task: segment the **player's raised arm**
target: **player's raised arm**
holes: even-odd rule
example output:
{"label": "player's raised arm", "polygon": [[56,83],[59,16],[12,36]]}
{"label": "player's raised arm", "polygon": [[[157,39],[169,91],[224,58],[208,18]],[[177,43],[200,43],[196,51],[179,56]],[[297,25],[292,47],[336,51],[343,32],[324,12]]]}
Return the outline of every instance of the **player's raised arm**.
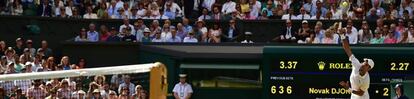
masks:
{"label": "player's raised arm", "polygon": [[348,56],[349,57],[351,57],[352,53],[349,43],[348,37],[346,37],[342,35],[341,37],[342,41],[342,45],[344,49],[344,50]]}

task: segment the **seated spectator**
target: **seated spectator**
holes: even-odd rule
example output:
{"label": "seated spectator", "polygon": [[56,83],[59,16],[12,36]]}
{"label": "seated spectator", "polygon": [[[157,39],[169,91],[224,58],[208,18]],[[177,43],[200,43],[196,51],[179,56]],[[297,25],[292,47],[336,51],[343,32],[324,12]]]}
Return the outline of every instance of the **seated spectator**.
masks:
{"label": "seated spectator", "polygon": [[89,31],[87,31],[87,35],[88,41],[92,42],[96,42],[99,41],[99,33],[94,29],[96,28],[95,24],[91,23],[90,25],[89,23]]}
{"label": "seated spectator", "polygon": [[57,17],[64,18],[69,18],[70,16],[66,14],[66,9],[64,7],[60,7],[59,10],[60,10],[60,14],[58,15],[57,16]]}
{"label": "seated spectator", "polygon": [[408,30],[406,30],[410,33],[408,35],[410,36],[408,37],[409,39],[409,43],[414,43],[414,25],[410,25]]}
{"label": "seated spectator", "polygon": [[97,14],[96,12],[98,18],[101,19],[103,18],[104,14],[105,11],[106,13],[107,9],[107,5],[103,3],[102,2],[99,6],[99,9],[97,10]]}
{"label": "seated spectator", "polygon": [[304,42],[307,37],[309,37],[309,32],[312,31],[308,24],[308,21],[304,20],[303,22],[302,20],[302,27],[299,29],[296,37],[298,38],[295,38],[299,41],[297,42]]}
{"label": "seated spectator", "polygon": [[[31,56],[35,56],[36,52],[36,50],[37,49],[33,48],[33,41],[30,39],[29,38],[26,42],[26,47],[29,51],[29,53]],[[33,59],[29,60],[30,61]]]}
{"label": "seated spectator", "polygon": [[365,44],[369,44],[371,38],[373,38],[373,35],[370,29],[369,28],[367,21],[363,21],[362,24],[360,31],[359,29],[358,38],[359,38],[358,42],[361,43]]}
{"label": "seated spectator", "polygon": [[333,31],[331,29],[327,29],[325,32],[325,35],[321,42],[323,44],[336,44],[339,43],[335,41],[337,40],[335,40]]}
{"label": "seated spectator", "polygon": [[194,31],[190,31],[188,34],[183,40],[184,43],[197,43],[198,41],[196,37],[195,39]]}
{"label": "seated spectator", "polygon": [[11,8],[11,15],[22,15],[23,13],[23,6],[21,5],[21,1],[19,0],[14,0],[14,1]]}
{"label": "seated spectator", "polygon": [[37,16],[47,17],[51,17],[52,15],[52,8],[49,4],[49,0],[43,0],[42,4],[37,7],[38,8],[39,8],[37,11]]}
{"label": "seated spectator", "polygon": [[17,38],[16,41],[16,46],[13,48],[15,52],[15,54],[20,55],[22,54],[24,49],[23,46],[23,39],[19,38]]}
{"label": "seated spectator", "polygon": [[125,12],[124,8],[120,7],[122,8],[120,8],[117,10],[117,14],[114,14],[110,17],[113,19],[123,19],[128,18],[129,14],[128,16],[129,13]]}
{"label": "seated spectator", "polygon": [[310,19],[313,20],[323,20],[325,18],[322,16],[322,12],[321,11],[317,11],[316,15],[311,17]]}
{"label": "seated spectator", "polygon": [[45,89],[44,89],[40,87],[41,83],[41,80],[33,80],[33,84],[31,88],[28,89],[26,94],[27,96],[27,98],[32,99],[42,99],[46,98],[46,94],[47,94]]}
{"label": "seated spectator", "polygon": [[287,19],[292,20],[296,20],[297,19],[295,15],[294,14],[294,9],[290,8],[292,9],[289,9],[287,14],[283,15],[281,19],[284,20],[289,20]]}
{"label": "seated spectator", "polygon": [[207,14],[209,13],[207,8],[205,8],[202,10],[202,14],[199,18],[198,16],[198,20],[210,20],[211,18],[212,17]]}
{"label": "seated spectator", "polygon": [[83,18],[86,19],[97,19],[98,18],[96,14],[92,12],[92,7],[90,6],[88,6],[86,12],[87,10],[86,14],[83,15]]}
{"label": "seated spectator", "polygon": [[100,91],[99,89],[94,89],[93,93],[92,91],[92,96],[88,97],[91,99],[105,99],[101,96]]}
{"label": "seated spectator", "polygon": [[133,30],[134,28],[134,26],[129,23],[129,19],[128,18],[124,18],[123,20],[123,24],[119,27],[119,32],[122,32],[122,29],[128,27]]}
{"label": "seated spectator", "polygon": [[165,4],[164,6],[164,10],[162,11],[164,11],[164,15],[168,17],[168,19],[174,19],[178,16],[182,16],[181,13],[182,13],[181,8],[177,5],[179,4],[174,3],[172,0],[168,0]]}
{"label": "seated spectator", "polygon": [[400,40],[396,42],[401,43],[409,43],[409,40],[408,31],[406,31],[402,32],[402,33],[401,37],[402,36]]}
{"label": "seated spectator", "polygon": [[322,12],[322,16],[327,16],[325,15],[329,12],[331,12],[332,16],[334,14],[332,12],[327,10],[323,5],[323,4],[324,3],[319,0],[317,0],[316,3],[316,7],[313,7],[313,9],[311,9],[310,15],[313,16],[315,16],[318,11],[321,11]]}
{"label": "seated spectator", "polygon": [[164,42],[164,41],[161,36],[161,32],[160,31],[156,31],[155,34],[155,38],[152,39],[151,42]]}
{"label": "seated spectator", "polygon": [[0,41],[0,57],[5,55],[5,51],[7,50],[7,46],[5,42],[6,41]]}
{"label": "seated spectator", "polygon": [[132,6],[131,11],[129,14],[128,19],[136,19],[140,18],[140,17],[137,12],[139,10],[135,7],[133,7]]}
{"label": "seated spectator", "polygon": [[171,30],[171,36],[169,36],[166,40],[166,42],[171,42],[178,43],[182,42],[182,40],[178,35],[177,37],[177,32],[175,27],[172,27]]}
{"label": "seated spectator", "polygon": [[196,27],[192,28],[196,31],[194,31],[195,33],[195,37],[199,39],[200,40],[202,40],[202,35],[207,34],[208,30],[205,26],[205,22],[201,20],[198,20],[196,23]]}
{"label": "seated spectator", "polygon": [[353,31],[352,29],[353,27],[352,26],[348,24],[346,27],[346,31],[345,35],[348,36],[349,42],[351,44],[357,44],[358,40],[358,33]]}
{"label": "seated spectator", "polygon": [[399,8],[399,16],[402,16],[399,18],[403,18],[406,19],[403,17],[409,18],[406,16],[412,16],[413,15],[412,11],[413,11],[412,7],[406,2],[401,2],[401,6]]}
{"label": "seated spectator", "polygon": [[252,32],[246,31],[244,35],[244,40],[241,41],[241,43],[254,43],[252,39],[252,35],[254,34],[250,33]]}
{"label": "seated spectator", "polygon": [[295,17],[302,20],[309,20],[310,19],[310,15],[308,15],[303,7],[300,9],[300,14]]}
{"label": "seated spectator", "polygon": [[376,20],[380,18],[381,17],[377,15],[378,10],[374,8],[372,8],[371,10],[370,8],[369,15],[368,13],[365,19],[367,19],[367,21],[371,22],[375,22]]}
{"label": "seated spectator", "polygon": [[[283,10],[278,10],[278,8],[274,8],[273,10],[272,8],[272,16],[269,16],[269,19],[281,19],[283,15]],[[279,9],[282,9],[280,7],[282,6],[280,5],[278,5]]]}
{"label": "seated spectator", "polygon": [[82,28],[81,31],[80,31],[78,36],[76,36],[75,41],[76,42],[85,42],[89,41],[88,36],[86,33],[86,29],[84,28]]}
{"label": "seated spectator", "polygon": [[78,19],[82,18],[82,14],[81,16],[80,13],[78,9],[76,8],[75,7],[72,11],[72,16],[70,17]]}
{"label": "seated spectator", "polygon": [[219,10],[219,7],[215,6],[214,8],[213,6],[213,11],[211,16],[213,20],[219,20],[224,18],[224,14],[223,16],[222,14]]}
{"label": "seated spectator", "polygon": [[[333,19],[338,19],[338,20],[343,18],[341,18],[342,16],[342,10],[340,9],[338,9],[338,7],[337,3],[334,3],[330,5],[330,9],[329,12],[331,12],[333,17]],[[317,11],[321,11],[322,14],[322,11],[320,10]],[[326,13],[325,14],[326,16]]]}
{"label": "seated spectator", "polygon": [[101,33],[99,38],[100,38],[99,42],[100,41],[102,42],[107,41],[108,37],[111,35],[109,31],[108,32],[108,28],[104,25],[101,25],[100,28],[100,33]]}
{"label": "seated spectator", "polygon": [[143,37],[141,38],[141,42],[151,42],[152,41],[150,37],[150,32],[152,32],[148,29],[150,28],[145,28],[143,33]]}
{"label": "seated spectator", "polygon": [[318,38],[316,38],[315,32],[311,31],[310,32],[310,36],[309,37],[305,39],[305,43],[310,44],[319,44],[320,42]]}
{"label": "seated spectator", "polygon": [[177,26],[177,36],[178,36],[183,40],[186,36],[188,34],[184,27],[182,23],[178,23]]}
{"label": "seated spectator", "polygon": [[384,43],[384,39],[386,38],[383,37],[381,32],[384,32],[382,31],[378,30],[380,31],[375,32],[374,37],[370,40],[370,44],[383,44]]}
{"label": "seated spectator", "polygon": [[80,90],[76,92],[76,96],[75,97],[74,95],[75,99],[86,99],[86,93],[82,90]]}
{"label": "seated spectator", "polygon": [[129,75],[125,75],[123,79],[124,81],[124,83],[121,83],[118,88],[119,88],[118,91],[118,92],[122,94],[122,89],[124,89],[124,86],[127,90],[128,88],[128,95],[133,95],[131,94],[135,93],[135,88],[134,90],[135,86],[132,82],[130,82],[131,79]]}
{"label": "seated spectator", "polygon": [[257,20],[268,20],[269,19],[268,16],[268,14],[269,16],[268,11],[264,10],[261,12],[261,16],[258,17]]}
{"label": "seated spectator", "polygon": [[146,10],[143,3],[141,2],[138,3],[137,11],[137,15],[141,18],[145,15]]}
{"label": "seated spectator", "polygon": [[164,24],[163,27],[162,31],[161,32],[161,39],[167,40],[166,39],[171,37],[170,26],[168,24]]}
{"label": "seated spectator", "polygon": [[134,99],[139,99],[137,98],[142,99],[147,99],[145,98],[141,98],[143,94],[141,93],[144,91],[145,91],[141,85],[137,85],[135,88],[136,92],[135,90],[135,93],[130,97]]}
{"label": "seated spectator", "polygon": [[27,99],[27,96],[26,98],[25,93],[24,95],[22,90],[24,89],[17,88],[15,92],[12,94],[11,94],[10,98],[13,99]]}
{"label": "seated spectator", "polygon": [[136,42],[137,41],[135,35],[132,35],[131,32],[131,28],[129,27],[124,28],[126,31],[124,35],[121,39],[121,41],[128,42]]}
{"label": "seated spectator", "polygon": [[106,41],[109,42],[116,42],[120,41],[120,37],[118,35],[118,31],[114,28],[116,27],[111,27],[110,35],[108,37]]}
{"label": "seated spectator", "polygon": [[65,70],[71,70],[69,59],[69,57],[67,56],[66,56],[62,57],[62,58],[59,65],[58,66],[58,67],[62,67],[64,71]]}
{"label": "seated spectator", "polygon": [[227,15],[231,14],[231,13],[236,11],[236,3],[231,0],[225,0],[227,1],[223,4],[221,12],[222,13],[225,15]]}
{"label": "seated spectator", "polygon": [[384,44],[393,44],[397,43],[397,39],[395,37],[394,33],[391,31],[389,31],[386,36],[384,40]]}
{"label": "seated spectator", "polygon": [[224,40],[225,38],[225,41],[230,42],[234,42],[238,37],[239,39],[239,30],[236,26],[236,21],[234,20],[230,20],[229,22],[229,26],[227,31],[223,33],[222,34]]}
{"label": "seated spectator", "polygon": [[399,32],[400,33],[405,32],[403,31],[407,31],[406,30],[405,24],[403,19],[399,19],[398,22],[398,26],[395,27],[395,31]]}
{"label": "seated spectator", "polygon": [[118,97],[115,91],[110,91],[109,94],[108,99],[118,99]]}
{"label": "seated spectator", "polygon": [[208,39],[206,40],[210,43],[220,43],[221,41],[222,30],[219,25],[220,24],[216,23],[212,26],[214,27],[210,29],[206,35]]}
{"label": "seated spectator", "polygon": [[72,91],[69,86],[69,80],[67,79],[63,79],[60,84],[60,86],[58,90],[57,91],[57,96],[61,99],[68,99],[72,98],[71,93],[72,95]]}

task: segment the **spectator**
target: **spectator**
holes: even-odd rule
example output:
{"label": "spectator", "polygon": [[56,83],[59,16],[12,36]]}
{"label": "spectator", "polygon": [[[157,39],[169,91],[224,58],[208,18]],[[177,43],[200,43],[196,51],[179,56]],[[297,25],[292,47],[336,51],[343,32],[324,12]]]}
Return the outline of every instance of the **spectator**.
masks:
{"label": "spectator", "polygon": [[[402,16],[399,18],[403,18],[405,16],[410,16],[414,15],[412,13],[413,10],[411,6],[408,6],[410,5],[406,2],[401,2],[401,6],[399,8],[399,16]],[[406,12],[406,13],[404,16],[404,12]]]}
{"label": "spectator", "polygon": [[15,52],[15,54],[20,55],[22,54],[24,49],[23,46],[23,40],[21,38],[17,38],[16,41],[16,46],[13,48]]}
{"label": "spectator", "polygon": [[245,32],[244,36],[244,40],[241,41],[241,43],[254,43],[252,39],[252,35],[254,35],[250,32],[248,31],[246,32]]}
{"label": "spectator", "polygon": [[132,35],[131,32],[131,28],[130,27],[127,27],[123,29],[127,31],[123,32],[125,33],[123,37],[122,36],[121,41],[128,42],[136,42],[137,41],[135,35]]}
{"label": "spectator", "polygon": [[117,12],[116,3],[117,5],[116,1],[112,0],[110,3],[109,7],[107,9],[108,15],[111,16],[116,15],[117,14],[116,10]]}
{"label": "spectator", "polygon": [[149,28],[145,28],[143,34],[144,32],[142,39],[141,37],[141,42],[151,42],[150,33],[151,32]]}
{"label": "spectator", "polygon": [[300,14],[296,16],[298,18],[302,20],[306,20],[310,19],[310,15],[307,14],[305,9],[302,7],[300,10]]}
{"label": "spectator", "polygon": [[226,1],[223,5],[221,12],[225,15],[229,15],[231,13],[236,11],[236,3],[231,0],[226,0]]}
{"label": "spectator", "polygon": [[[166,15],[167,17],[168,15],[169,19],[175,19],[175,17],[181,17],[182,15],[182,11],[180,7],[179,7],[177,3],[173,2],[175,0],[167,0],[164,6],[164,12]],[[171,12],[167,14],[166,13],[168,12]]]}
{"label": "spectator", "polygon": [[321,42],[323,44],[336,44],[339,43],[335,41],[337,40],[335,40],[333,31],[331,29],[327,29],[325,33],[325,35]]}
{"label": "spectator", "polygon": [[7,68],[8,69],[6,56],[1,56],[0,61],[0,75],[4,74],[6,70],[7,72]]}
{"label": "spectator", "polygon": [[82,28],[78,36],[76,37],[74,41],[77,42],[85,42],[89,41],[88,36],[86,32],[86,29],[84,28]]}
{"label": "spectator", "polygon": [[229,23],[229,27],[227,31],[228,32],[222,33],[223,39],[225,39],[225,41],[230,42],[234,42],[238,37],[239,39],[239,30],[236,26],[236,21],[234,20],[230,20]]}
{"label": "spectator", "polygon": [[[210,20],[211,18],[212,17],[207,14],[209,13],[207,8],[205,8],[202,10],[202,14],[199,18],[198,16],[198,20]],[[205,0],[207,1],[209,0]]]}
{"label": "spectator", "polygon": [[[322,12],[322,16],[326,16],[327,13],[330,12],[333,14],[330,10],[329,12],[324,6],[323,8],[323,3],[319,0],[317,0],[316,3],[316,7],[312,7],[311,12],[310,16],[311,14],[311,16],[315,16],[318,11],[321,11]],[[332,8],[335,9],[337,8]]]}
{"label": "spectator", "polygon": [[169,36],[166,40],[166,42],[170,42],[179,43],[183,41],[181,39],[178,35],[177,37],[177,32],[175,27],[171,27],[171,36]]}
{"label": "spectator", "polygon": [[68,0],[67,2],[67,6],[65,7],[65,11],[67,15],[72,16],[73,14],[73,10],[77,8],[74,4],[73,1],[74,0]]}
{"label": "spectator", "polygon": [[303,43],[308,36],[309,38],[309,32],[312,31],[308,24],[308,21],[304,20],[303,22],[302,20],[302,26],[298,31],[296,40],[297,38],[298,42],[299,43]]}
{"label": "spectator", "polygon": [[268,20],[269,19],[268,16],[268,11],[264,10],[261,12],[261,16],[258,17],[257,20]]}
{"label": "spectator", "polygon": [[115,0],[116,2],[115,10],[116,9],[118,9],[123,7],[124,3],[122,0]]}
{"label": "spectator", "polygon": [[146,90],[143,90],[143,88],[141,85],[137,85],[135,88],[136,91],[135,92],[131,97],[131,98],[136,99],[144,99],[146,98],[141,98],[144,94],[141,93]]}
{"label": "spectator", "polygon": [[72,91],[69,86],[69,80],[67,79],[63,79],[60,84],[60,86],[58,90],[57,91],[57,96],[61,99],[68,99],[72,98],[71,93],[72,95]]}
{"label": "spectator", "polygon": [[[9,63],[8,63],[7,67],[8,65],[8,70],[3,74],[11,74],[18,73],[15,68],[15,65],[18,63],[16,62],[17,63],[11,62]],[[9,93],[11,92],[12,84],[3,84],[6,85],[5,88],[8,94]],[[10,81],[11,82],[5,82],[8,83],[14,83]]]}
{"label": "spectator", "polygon": [[101,75],[96,75],[94,78],[94,82],[96,82],[96,84],[100,85],[98,86],[103,86],[105,81],[105,76]]}
{"label": "spectator", "polygon": [[60,64],[59,63],[58,67],[62,67],[64,71],[65,70],[70,70],[71,69],[69,61],[69,57],[67,56],[63,56],[65,57],[62,57]]}
{"label": "spectator", "polygon": [[[273,9],[275,7],[273,1],[269,0],[270,1],[267,1],[266,5],[264,7],[261,12],[262,14],[264,10],[265,12],[266,10],[267,15],[265,16],[272,16],[272,12],[271,9]],[[262,15],[260,16],[264,16],[266,15]]]}
{"label": "spectator", "polygon": [[4,41],[0,41],[0,57],[5,55],[5,51],[7,50],[7,46],[5,42]]}
{"label": "spectator", "polygon": [[189,24],[189,19],[185,18],[184,17],[182,23],[184,27],[186,32],[189,32],[193,30],[192,28],[194,28],[190,25]]}
{"label": "spectator", "polygon": [[370,40],[370,44],[383,44],[384,43],[384,39],[386,38],[383,37],[381,32],[384,32],[380,30],[378,30],[374,35],[374,37]]}
{"label": "spectator", "polygon": [[352,28],[353,28],[349,23],[346,27],[346,31],[345,35],[348,36],[349,42],[351,44],[357,44],[358,40],[358,33],[353,31]]}
{"label": "spectator", "polygon": [[141,2],[139,2],[138,5],[137,11],[138,9],[137,13],[140,18],[142,18],[144,15],[146,11],[146,10],[143,3]]}
{"label": "spectator", "polygon": [[390,20],[393,20],[397,18],[398,18],[399,15],[397,9],[396,11],[396,6],[395,8],[394,4],[389,4],[388,6],[388,10],[387,9],[386,12],[388,11],[389,12],[389,18],[386,19]]}
{"label": "spectator", "polygon": [[122,29],[128,27],[131,29],[134,29],[134,26],[130,24],[129,23],[129,19],[128,18],[124,18],[123,20],[123,24],[119,27],[119,32],[122,32]]}
{"label": "spectator", "polygon": [[195,39],[194,31],[190,31],[189,33],[188,31],[188,34],[183,40],[184,43],[197,43],[198,41],[196,37]]}
{"label": "spectator", "polygon": [[101,25],[100,28],[100,32],[101,34],[99,38],[101,39],[98,41],[104,42],[102,41],[107,41],[108,37],[112,34],[108,31],[108,29],[105,25]]}
{"label": "spectator", "polygon": [[284,20],[293,20],[298,18],[294,15],[294,9],[289,9],[287,14],[283,15],[281,19]]}
{"label": "spectator", "polygon": [[138,21],[134,23],[134,32],[131,34],[136,36],[136,40],[139,42],[143,41],[141,40],[143,36],[143,32],[146,27],[143,23],[143,20],[142,19],[138,19],[140,20],[136,20]]}
{"label": "spectator", "polygon": [[110,91],[109,94],[108,99],[118,99],[118,97],[115,91]]}
{"label": "spectator", "polygon": [[120,8],[117,10],[117,14],[114,14],[110,17],[113,19],[123,19],[128,18],[129,14],[128,16],[129,12],[125,12],[124,8]]}
{"label": "spectator", "polygon": [[37,13],[38,16],[46,17],[50,17],[52,14],[52,8],[49,4],[49,0],[43,0],[42,4],[37,7],[38,8]]}
{"label": "spectator", "polygon": [[410,25],[408,32],[409,32],[409,38],[408,36],[409,40],[409,43],[414,43],[414,25]]}
{"label": "spectator", "polygon": [[88,41],[92,42],[96,42],[99,41],[99,34],[95,29],[95,24],[91,23],[90,25],[89,23],[89,32],[88,30],[87,35]]}
{"label": "spectator", "polygon": [[151,42],[164,42],[164,41],[161,36],[161,32],[159,31],[155,31],[155,38],[153,38]]}
{"label": "spectator", "polygon": [[[213,6],[213,11],[211,17],[213,20],[218,20],[223,19],[224,16],[223,16],[219,10],[219,7],[215,6],[214,8]],[[183,23],[184,23],[184,22],[183,21]]]}
{"label": "spectator", "polygon": [[358,35],[359,41],[358,39],[359,43],[368,44],[369,44],[371,38],[373,38],[373,35],[370,29],[369,28],[367,21],[363,21],[362,24],[361,29],[359,31]]}
{"label": "spectator", "polygon": [[318,38],[316,36],[315,32],[311,31],[310,32],[310,36],[305,39],[305,43],[310,44],[319,44],[320,42]]}
{"label": "spectator", "polygon": [[87,10],[86,14],[83,15],[83,18],[86,19],[96,19],[99,17],[94,13],[92,11],[92,7],[90,6],[88,6],[86,12]]}
{"label": "spectator", "polygon": [[22,15],[23,13],[23,6],[21,5],[21,1],[19,0],[14,0],[13,5],[11,9],[11,15]]}
{"label": "spectator", "polygon": [[404,20],[403,19],[399,19],[398,22],[398,26],[394,29],[397,29],[394,31],[398,31],[396,32],[401,33],[405,31],[406,29],[405,25],[404,27],[405,23],[404,25]]}
{"label": "spectator", "polygon": [[34,59],[32,69],[34,72],[38,72],[39,69],[43,69],[43,67],[41,63],[43,62],[41,62],[42,60],[40,56],[41,55],[36,55]]}
{"label": "spectator", "polygon": [[16,72],[17,73],[21,73],[22,71],[22,69],[24,65],[26,60],[25,61],[24,57],[20,57],[17,55],[15,55],[15,63],[14,68]]}
{"label": "spectator", "polygon": [[182,23],[178,23],[177,26],[177,36],[178,36],[183,40],[186,36],[188,33],[185,29]]}
{"label": "spectator", "polygon": [[207,9],[208,11],[212,11],[213,4],[217,1],[215,0],[203,0],[202,7]]}
{"label": "spectator", "polygon": [[183,1],[183,3],[185,5],[183,5],[185,9],[184,10],[185,17],[188,18],[194,19],[198,17],[200,13],[199,11],[201,11],[202,5],[201,6],[202,2],[201,1],[203,0],[187,0]]}
{"label": "spectator", "polygon": [[186,77],[187,75],[185,74],[181,74],[179,75],[180,79],[179,81],[181,81],[175,85],[173,89],[173,94],[176,99],[190,99],[193,92],[191,85],[186,82]]}
{"label": "spectator", "polygon": [[401,34],[397,29],[396,25],[393,23],[390,25],[390,30],[388,30],[394,34],[395,35],[392,35],[396,37],[393,37],[397,39],[397,41],[401,38]]}
{"label": "spectator", "polygon": [[82,90],[80,90],[76,92],[76,94],[75,99],[86,99],[86,93]]}
{"label": "spectator", "polygon": [[309,19],[314,20],[323,20],[325,18],[322,16],[322,12],[321,11],[317,11],[315,16],[313,16]]}
{"label": "spectator", "polygon": [[[21,56],[20,54],[20,57],[23,61],[22,62],[24,66],[24,63],[33,61],[33,56],[31,54],[30,50],[27,48],[25,48],[24,52]],[[17,54],[16,56],[18,56]]]}
{"label": "spectator", "polygon": [[94,89],[93,93],[92,91],[92,96],[88,97],[91,99],[103,99],[103,98],[100,93],[100,90],[98,89]]}
{"label": "spectator", "polygon": [[251,6],[250,11],[250,17],[255,17],[255,18],[259,16],[259,11],[261,11],[261,2],[256,0],[249,0],[249,4],[251,4],[248,6]]}
{"label": "spectator", "polygon": [[381,17],[377,15],[378,10],[374,8],[372,8],[369,12],[371,13],[367,14],[369,16],[366,17],[367,21],[371,22],[375,22],[376,20],[380,18]]}
{"label": "spectator", "polygon": [[43,71],[55,71],[56,69],[56,64],[54,62],[54,57],[50,56],[42,66],[43,66]]}
{"label": "spectator", "polygon": [[116,42],[120,41],[120,39],[118,35],[118,31],[114,28],[116,27],[111,27],[110,35],[108,37],[106,41],[109,42]]}
{"label": "spectator", "polygon": [[102,19],[104,15],[104,11],[105,13],[107,11],[107,7],[106,4],[101,3],[99,7],[100,7],[97,12],[97,17],[101,19]]}
{"label": "spectator", "polygon": [[164,24],[163,27],[162,31],[161,32],[161,39],[167,40],[166,39],[171,37],[170,26],[168,24]]}
{"label": "spectator", "polygon": [[395,92],[396,96],[392,99],[409,99],[406,95],[406,93],[404,91],[404,86],[402,84],[398,84],[393,88],[395,88]]}
{"label": "spectator", "polygon": [[52,89],[48,92],[49,96],[48,96],[44,99],[58,99],[57,92],[57,90],[58,89],[54,88]]}
{"label": "spectator", "polygon": [[128,18],[129,19],[136,19],[140,18],[140,17],[137,12],[139,10],[135,7],[133,7],[132,6],[131,11],[128,15],[129,15]]}
{"label": "spectator", "polygon": [[31,99],[35,98],[33,99],[43,99],[45,98],[47,93],[46,90],[41,87],[40,88],[41,82],[41,80],[33,80],[33,84],[31,88],[28,89],[26,95],[27,93],[27,98]]}
{"label": "spectator", "polygon": [[122,89],[119,96],[118,95],[118,99],[130,99],[130,95],[131,97],[130,93],[130,89],[129,91],[128,87],[122,87]]}
{"label": "spectator", "polygon": [[386,36],[384,40],[384,44],[393,44],[397,43],[397,39],[395,37],[394,33],[391,31],[389,31]]}
{"label": "spectator", "polygon": [[156,3],[151,3],[149,7],[148,7],[151,12],[151,16],[157,17],[161,15],[159,11],[160,8],[159,7]]}
{"label": "spectator", "polygon": [[128,92],[128,95],[133,95],[131,94],[135,93],[135,89],[134,91],[135,85],[129,81],[131,80],[131,79],[129,75],[125,75],[123,81],[124,79],[124,83],[121,83],[118,88],[119,88],[118,91],[118,92],[122,94],[121,88],[122,90],[125,86],[129,91]]}
{"label": "spectator", "polygon": [[73,8],[75,9],[72,9],[72,15],[73,13],[72,18],[76,18],[79,19],[83,17],[81,16],[80,13],[77,8]]}
{"label": "spectator", "polygon": [[103,82],[101,93],[100,91],[102,97],[109,97],[110,96],[110,92],[114,91],[109,89],[111,88],[110,87],[108,83],[107,82],[106,83],[104,79]]}
{"label": "spectator", "polygon": [[12,94],[10,98],[13,99],[27,99],[26,95],[25,97],[22,91],[22,89],[18,88],[17,88],[15,92],[15,93]]}
{"label": "spectator", "polygon": [[220,43],[221,41],[222,30],[219,25],[220,24],[216,23],[212,26],[214,27],[210,29],[207,34],[208,39],[206,40],[210,43]]}
{"label": "spectator", "polygon": [[58,15],[57,16],[57,17],[64,18],[69,18],[70,16],[66,14],[66,13],[65,9],[66,10],[64,7],[60,7],[59,10],[60,10],[60,14]]}
{"label": "spectator", "polygon": [[409,43],[409,40],[408,31],[406,31],[402,32],[402,33],[401,37],[402,36],[400,40],[396,42],[401,43]]}
{"label": "spectator", "polygon": [[30,39],[29,38],[26,42],[26,46],[28,49],[30,53],[29,53],[31,56],[35,56],[36,52],[37,52],[35,48],[33,48],[33,41]]}
{"label": "spectator", "polygon": [[322,30],[322,26],[323,28],[322,23],[321,21],[318,21],[316,25],[315,26],[315,30],[314,28],[315,33],[315,37],[319,40],[319,43],[321,43],[323,38],[324,38],[325,34],[325,30]]}

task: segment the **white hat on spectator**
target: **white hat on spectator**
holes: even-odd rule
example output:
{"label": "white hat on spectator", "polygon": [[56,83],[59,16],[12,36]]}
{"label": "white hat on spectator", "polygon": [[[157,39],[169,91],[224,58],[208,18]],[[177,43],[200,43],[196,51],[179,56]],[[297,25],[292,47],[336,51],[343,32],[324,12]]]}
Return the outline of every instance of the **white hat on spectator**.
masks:
{"label": "white hat on spectator", "polygon": [[149,28],[145,28],[144,31],[144,33],[149,32],[147,33],[151,32]]}
{"label": "white hat on spectator", "polygon": [[252,32],[247,31],[246,30],[245,35],[252,35]]}
{"label": "white hat on spectator", "polygon": [[99,89],[94,89],[93,93],[100,93]]}
{"label": "white hat on spectator", "polygon": [[182,78],[186,78],[188,76],[185,74],[179,74],[179,77]]}
{"label": "white hat on spectator", "polygon": [[306,24],[309,22],[307,20],[303,20],[302,23],[303,24],[307,23]]}
{"label": "white hat on spectator", "polygon": [[51,81],[47,81],[45,85],[47,86],[48,85],[52,85]]}
{"label": "white hat on spectator", "polygon": [[[76,94],[85,94],[87,93],[82,90],[80,90],[76,92],[78,93]],[[95,88],[95,90],[96,90],[96,89]]]}
{"label": "white hat on spectator", "polygon": [[34,64],[31,62],[26,62],[25,65],[28,66],[28,65],[32,66]]}

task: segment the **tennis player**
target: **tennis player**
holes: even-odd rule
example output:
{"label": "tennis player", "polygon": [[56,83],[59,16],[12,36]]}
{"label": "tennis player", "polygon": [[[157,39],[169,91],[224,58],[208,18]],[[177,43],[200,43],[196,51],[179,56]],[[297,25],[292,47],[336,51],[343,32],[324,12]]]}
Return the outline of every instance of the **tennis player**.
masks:
{"label": "tennis player", "polygon": [[370,83],[370,77],[368,72],[374,67],[374,63],[372,59],[370,59],[364,58],[364,60],[361,64],[360,62],[353,54],[349,45],[349,42],[348,37],[342,36],[341,35],[342,43],[343,47],[347,55],[348,55],[349,59],[352,63],[352,71],[350,77],[350,84],[349,86],[349,81],[341,81],[339,84],[345,88],[349,90],[348,91],[352,93],[351,95],[351,99],[370,99],[369,95],[368,90]]}

